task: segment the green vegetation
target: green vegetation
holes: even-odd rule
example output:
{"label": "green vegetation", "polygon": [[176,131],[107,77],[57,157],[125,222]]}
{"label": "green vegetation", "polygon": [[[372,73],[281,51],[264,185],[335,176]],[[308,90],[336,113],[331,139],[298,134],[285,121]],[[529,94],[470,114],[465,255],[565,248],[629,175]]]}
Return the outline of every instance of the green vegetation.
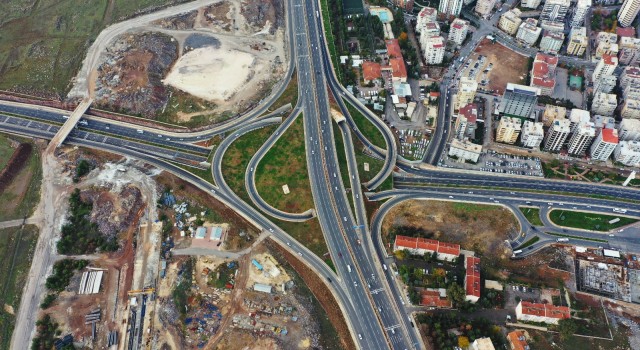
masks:
{"label": "green vegetation", "polygon": [[0,89],[16,89],[58,97],[66,94],[70,87],[69,83],[77,72],[85,56],[86,51],[91,42],[105,26],[130,16],[141,9],[171,3],[167,0],[152,0],[132,1],[118,0],[111,2],[104,0],[90,2],[77,0],[45,0],[27,3],[19,0],[9,0],[0,4],[0,12],[3,16],[0,20],[0,60],[2,64],[0,70]]}
{"label": "green vegetation", "polygon": [[530,239],[520,246],[515,249],[518,250],[524,249],[534,244],[538,241],[539,241],[539,236],[538,238],[537,236]]}
{"label": "green vegetation", "polygon": [[[212,102],[199,98],[177,89],[170,88],[171,94],[164,110],[156,115],[155,120],[164,123],[184,126],[190,128],[195,128],[200,126],[218,123],[233,117],[233,113],[212,114],[210,111],[216,108],[216,104]],[[180,115],[192,115],[187,118],[181,118]]]}
{"label": "green vegetation", "polygon": [[14,148],[11,147],[11,143],[8,138],[7,136],[3,135],[0,134],[0,172],[3,168],[4,169],[14,152]]}
{"label": "green vegetation", "polygon": [[105,238],[98,230],[98,225],[90,221],[89,217],[93,207],[93,203],[82,201],[79,189],[75,189],[69,199],[69,215],[61,230],[61,238],[57,245],[57,249],[61,254],[74,255],[92,253],[99,249],[103,251],[115,251],[118,247],[118,243],[116,237]]}
{"label": "green vegetation", "polygon": [[366,139],[370,141],[374,145],[379,147],[384,150],[386,150],[387,146],[384,138],[380,130],[363,115],[352,105],[345,101],[348,110],[356,125]]}
{"label": "green vegetation", "polygon": [[175,286],[172,292],[172,296],[177,310],[179,310],[181,317],[183,321],[186,316],[187,310],[187,301],[192,284],[193,269],[195,265],[195,258],[191,258],[184,262],[178,274],[178,278]]}
{"label": "green vegetation", "polygon": [[[344,51],[346,27],[343,20],[342,9],[342,0],[321,0],[320,3],[325,35],[333,65],[337,76],[341,83],[345,81],[340,71],[340,65],[338,59],[338,55]],[[340,47],[340,52],[337,51]],[[337,43],[338,48],[336,46]]]}
{"label": "green vegetation", "polygon": [[54,301],[56,300],[57,296],[56,294],[47,294],[44,299],[40,305],[40,308],[45,309],[46,309],[52,305],[53,305]]}
{"label": "green vegetation", "polygon": [[80,270],[88,265],[88,260],[81,260],[65,259],[56,262],[53,267],[52,275],[47,278],[45,286],[51,291],[57,293],[62,292],[68,285],[73,275],[76,270]]}
{"label": "green vegetation", "polygon": [[[600,214],[554,209],[549,214],[550,220],[555,224],[559,226],[581,229],[605,232],[637,222],[639,220],[621,216],[615,216]],[[621,219],[617,222],[611,224],[608,222],[617,218]]]}
{"label": "green vegetation", "polygon": [[546,234],[553,236],[570,238],[596,242],[607,243],[608,241],[604,239],[589,238],[578,236],[565,234],[550,232],[546,232]]}
{"label": "green vegetation", "polygon": [[86,160],[82,159],[77,165],[76,169],[76,173],[74,177],[73,178],[73,182],[77,183],[80,179],[81,178],[88,174],[93,168],[92,164],[90,163]]}
{"label": "green vegetation", "polygon": [[[11,185],[2,192],[0,192],[0,203],[4,203],[0,208],[0,221],[14,220],[31,216],[37,205],[40,200],[40,188],[42,177],[41,161],[39,151],[35,145],[28,159],[27,163],[14,179]],[[15,139],[26,142],[25,139],[11,137]]]}
{"label": "green vegetation", "polygon": [[0,270],[0,305],[6,306],[0,309],[0,349],[4,350],[8,350],[15,321],[15,316],[7,311],[11,308],[16,312],[19,307],[23,288],[27,279],[30,266],[38,235],[38,230],[36,226],[32,225],[27,225],[22,228],[18,227],[0,229],[0,264],[5,267]]}
{"label": "green vegetation", "polygon": [[[496,349],[503,348],[507,342],[501,332],[501,328],[496,326],[489,321],[483,318],[476,318],[472,320],[468,320],[455,312],[447,312],[445,313],[425,313],[417,315],[417,322],[427,328],[424,332],[435,346],[436,350],[454,349],[456,347],[466,348],[478,338],[486,337],[490,337]],[[462,334],[459,336],[448,330],[457,329]]]}
{"label": "green vegetation", "polygon": [[458,212],[471,214],[476,213],[499,209],[501,208],[500,206],[492,205],[479,204],[459,202],[451,202],[453,210]]}
{"label": "green vegetation", "polygon": [[[296,213],[303,212],[314,207],[307,167],[305,150],[304,123],[303,115],[300,114],[267,152],[257,165],[255,171],[255,179],[257,191],[264,200],[275,208],[285,212]],[[290,193],[285,195],[281,187],[287,183]]]}
{"label": "green vegetation", "polygon": [[[37,321],[36,324],[37,334],[32,341],[31,349],[35,350],[54,349],[54,343],[58,338],[61,334],[58,323],[54,322],[49,314],[45,314],[43,318]],[[73,345],[71,344],[62,348],[63,349],[74,349]]]}
{"label": "green vegetation", "polygon": [[278,98],[270,107],[268,110],[271,111],[275,110],[289,103],[290,103],[293,108],[297,104],[298,96],[298,85],[297,72],[295,69],[289,83],[283,92]]}
{"label": "green vegetation", "polygon": [[542,226],[544,225],[541,219],[540,218],[540,209],[538,208],[526,207],[519,207],[519,209],[524,215],[528,221],[530,223],[535,226]]}
{"label": "green vegetation", "polygon": [[[237,269],[237,263],[235,262],[228,263],[230,264],[224,263],[218,265],[214,273],[209,273],[209,279],[206,284],[216,287],[214,288],[225,288],[225,285],[233,280]],[[217,279],[216,276],[220,276]]]}

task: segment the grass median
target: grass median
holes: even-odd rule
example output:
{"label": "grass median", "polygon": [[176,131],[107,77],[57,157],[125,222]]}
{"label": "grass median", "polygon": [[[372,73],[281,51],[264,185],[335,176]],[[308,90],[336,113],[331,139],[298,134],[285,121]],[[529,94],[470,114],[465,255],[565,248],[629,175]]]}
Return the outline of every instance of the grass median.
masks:
{"label": "grass median", "polygon": [[630,224],[636,223],[639,220],[621,216],[616,216],[592,213],[554,209],[549,214],[551,222],[559,226],[580,229],[604,232],[610,231]]}
{"label": "grass median", "polygon": [[519,209],[524,215],[529,223],[535,226],[544,226],[544,225],[540,218],[540,209],[538,208],[526,207],[519,207]]}
{"label": "grass median", "polygon": [[[294,213],[300,213],[314,207],[306,162],[303,114],[300,115],[266,153],[255,169],[255,177],[256,187],[261,197],[269,204],[275,208],[285,212]],[[284,184],[288,186],[290,194],[284,194],[283,189]]]}
{"label": "grass median", "polygon": [[370,141],[374,145],[379,147],[384,150],[386,150],[387,146],[383,135],[380,130],[352,105],[345,101],[348,110],[356,125],[366,139]]}
{"label": "grass median", "polygon": [[598,242],[603,243],[607,243],[608,241],[604,239],[591,238],[578,236],[565,234],[550,232],[544,232],[547,234],[551,236],[561,237],[570,238],[588,241]]}

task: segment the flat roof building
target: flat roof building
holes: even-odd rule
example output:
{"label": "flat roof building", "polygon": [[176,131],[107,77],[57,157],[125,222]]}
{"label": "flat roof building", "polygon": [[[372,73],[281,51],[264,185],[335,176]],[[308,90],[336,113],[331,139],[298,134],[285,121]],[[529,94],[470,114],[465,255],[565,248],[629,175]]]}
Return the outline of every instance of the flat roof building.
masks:
{"label": "flat roof building", "polygon": [[480,145],[474,144],[465,139],[461,141],[457,139],[453,139],[451,142],[448,155],[451,157],[454,157],[463,162],[468,161],[475,163],[477,163],[482,151],[482,146]]}
{"label": "flat roof building", "polygon": [[519,9],[515,8],[508,11],[503,14],[500,18],[498,25],[499,28],[509,35],[513,35],[517,33],[518,29],[522,22],[522,19],[520,18],[521,12]]}
{"label": "flat roof building", "polygon": [[506,88],[499,108],[500,112],[509,116],[513,116],[523,118],[530,118],[534,108],[537,103],[537,96],[541,93],[539,88],[535,87],[530,87],[516,84],[508,83]]}

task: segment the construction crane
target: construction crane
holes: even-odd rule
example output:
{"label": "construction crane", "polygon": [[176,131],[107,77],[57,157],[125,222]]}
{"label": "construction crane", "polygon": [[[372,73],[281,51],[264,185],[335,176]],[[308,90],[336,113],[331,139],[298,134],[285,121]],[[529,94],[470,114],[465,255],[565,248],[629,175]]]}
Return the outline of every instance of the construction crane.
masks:
{"label": "construction crane", "polygon": [[155,293],[155,288],[150,287],[139,290],[131,290],[127,292],[129,296],[133,295],[144,294],[150,294]]}

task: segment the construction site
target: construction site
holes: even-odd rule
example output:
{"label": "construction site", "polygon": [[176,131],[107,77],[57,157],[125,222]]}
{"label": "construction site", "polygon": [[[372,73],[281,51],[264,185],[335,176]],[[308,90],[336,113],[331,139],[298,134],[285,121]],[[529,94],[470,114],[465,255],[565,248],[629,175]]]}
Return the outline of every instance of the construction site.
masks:
{"label": "construction site", "polygon": [[625,264],[625,257],[621,256],[619,251],[607,249],[592,249],[581,247],[576,247],[576,265],[575,263],[577,290],[603,296],[610,298],[630,302],[637,302],[637,296],[635,301],[632,300],[632,289],[637,289],[638,282],[637,275],[637,269],[633,269],[634,264]]}
{"label": "construction site", "polygon": [[268,95],[277,82],[281,81],[288,67],[288,60],[285,50],[285,35],[284,2],[280,0],[245,1],[237,0],[224,0],[195,10],[146,23],[139,23],[113,39],[103,52],[88,87],[90,94],[94,94],[97,105],[111,110],[152,118],[178,123],[187,123],[194,117],[214,122],[221,118],[244,112]]}

